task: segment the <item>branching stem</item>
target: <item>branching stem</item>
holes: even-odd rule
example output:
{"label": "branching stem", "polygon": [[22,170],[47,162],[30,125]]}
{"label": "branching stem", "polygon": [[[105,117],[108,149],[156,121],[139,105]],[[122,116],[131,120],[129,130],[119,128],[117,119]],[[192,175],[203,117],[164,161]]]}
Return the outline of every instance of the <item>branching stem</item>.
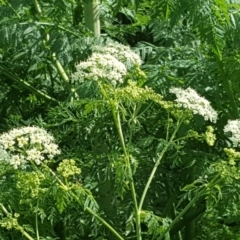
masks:
{"label": "branching stem", "polygon": [[119,111],[118,106],[115,105],[115,103],[114,101],[111,107],[114,120],[117,130],[122,148],[124,153],[127,166],[129,171],[130,179],[130,187],[133,201],[135,214],[136,222],[136,228],[137,236],[137,240],[141,240],[142,239],[141,234],[141,224],[139,210],[137,202],[137,200],[135,188],[133,180],[133,175],[128,152],[127,152],[125,143],[122,130],[121,123],[120,115]]}
{"label": "branching stem", "polygon": [[[16,224],[18,225],[14,227],[21,232],[26,238],[30,240],[34,240],[35,239],[31,237],[24,229],[24,228],[19,225],[17,221]],[[0,204],[1,208],[4,213],[8,216],[11,216],[12,218],[11,214],[11,212],[10,214],[1,202]]]}
{"label": "branching stem", "polygon": [[207,190],[205,188],[203,189],[191,200],[181,212],[171,223],[163,232],[159,238],[159,240],[163,239],[165,236],[172,228],[180,219],[197,201],[202,194]]}
{"label": "branching stem", "polygon": [[[86,207],[85,210],[95,218],[99,221],[107,228],[120,240],[124,240],[116,230],[108,223],[96,213],[93,211],[88,207]],[[80,206],[82,206],[81,202],[79,200],[78,196],[67,187],[58,177],[52,169],[51,169],[46,165],[43,166],[55,177],[55,178],[58,182],[63,188],[64,190],[68,191],[73,198],[78,202]]]}
{"label": "branching stem", "polygon": [[[59,61],[56,57],[56,54],[54,53],[52,53],[52,59],[55,64],[58,71],[61,77],[65,82],[69,82],[69,79],[64,69]],[[41,7],[38,1],[36,0],[34,0],[34,1],[35,8],[37,12],[41,17],[42,13]],[[48,33],[46,38],[49,39],[50,37]]]}
{"label": "branching stem", "polygon": [[58,101],[54,98],[46,94],[30,85],[29,83],[24,80],[23,80],[16,76],[6,71],[4,68],[0,67],[2,74],[12,80],[17,82],[23,86],[25,88],[29,90],[39,96],[49,101],[56,102],[54,103],[58,103]]}
{"label": "branching stem", "polygon": [[183,119],[179,120],[177,125],[170,139],[166,145],[164,147],[159,155],[157,160],[154,166],[146,184],[140,200],[139,207],[139,214],[140,214],[146,195],[149,189],[151,183],[153,179],[157,169],[165,153],[168,149],[170,145],[171,145],[174,138],[182,123]]}
{"label": "branching stem", "polygon": [[186,206],[177,216],[171,223],[163,232],[160,237],[159,240],[162,240],[165,236],[173,227],[182,217],[197,201],[206,191],[206,189],[211,187],[215,185],[219,180],[215,182],[215,181],[219,176],[219,174],[217,174],[211,181],[207,186],[208,187],[204,187],[201,191],[200,190],[197,194]]}
{"label": "branching stem", "polygon": [[98,84],[99,86],[103,95],[106,99],[108,102],[111,109],[114,121],[117,131],[120,142],[124,155],[126,163],[128,170],[130,181],[130,186],[132,198],[133,200],[136,223],[137,240],[141,240],[142,239],[141,234],[141,224],[139,211],[134,183],[133,180],[133,174],[130,162],[129,156],[125,143],[121,124],[121,120],[120,116],[119,107],[117,100],[112,100],[109,96],[107,92],[104,88],[99,82]]}

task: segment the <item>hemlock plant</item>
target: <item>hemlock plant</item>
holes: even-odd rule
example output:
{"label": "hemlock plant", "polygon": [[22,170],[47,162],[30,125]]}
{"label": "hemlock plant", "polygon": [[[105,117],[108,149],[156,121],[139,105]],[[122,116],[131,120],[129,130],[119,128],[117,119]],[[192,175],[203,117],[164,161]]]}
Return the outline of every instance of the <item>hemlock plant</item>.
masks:
{"label": "hemlock plant", "polygon": [[[85,81],[96,81],[102,95],[101,99],[110,111],[112,115],[112,121],[115,126],[120,144],[123,159],[122,166],[125,166],[125,172],[118,172],[118,184],[125,179],[129,179],[125,185],[125,192],[130,191],[133,205],[132,222],[135,226],[136,239],[142,239],[142,222],[147,222],[149,229],[148,234],[152,234],[159,239],[163,239],[180,219],[202,196],[209,195],[208,190],[214,188],[219,180],[218,174],[209,181],[204,182],[200,191],[171,221],[151,213],[151,217],[155,223],[155,227],[150,225],[150,212],[144,208],[144,203],[155,175],[165,156],[173,148],[184,147],[188,140],[194,139],[199,140],[205,140],[212,147],[215,140],[214,129],[209,125],[205,134],[199,134],[191,128],[184,136],[179,137],[178,132],[184,123],[188,125],[196,114],[202,116],[204,120],[216,123],[217,119],[217,113],[211,106],[209,101],[199,95],[192,89],[171,88],[170,92],[176,94],[176,101],[165,101],[163,97],[149,88],[140,88],[134,81],[128,80],[127,86],[118,85],[114,82],[122,83],[127,71],[123,63],[118,61],[115,57],[104,53],[93,53],[87,61],[79,64],[73,77],[75,84],[81,84]],[[48,166],[49,160],[53,161],[54,157],[61,153],[54,141],[53,137],[40,127],[21,127],[0,135],[0,146],[3,152],[7,154],[6,158],[1,160],[16,170],[16,188],[24,188],[24,184],[19,176],[25,177],[25,184],[29,184],[30,189],[26,191],[20,190],[27,197],[37,200],[36,207],[39,212],[38,205],[42,198],[40,194],[44,192],[47,198],[54,194],[52,198],[58,200],[58,193],[64,200],[61,205],[57,204],[57,209],[61,214],[69,206],[75,203],[80,206],[108,229],[117,239],[125,239],[121,232],[117,231],[113,225],[100,216],[97,204],[91,192],[80,184],[75,183],[75,178],[81,173],[81,169],[76,166],[76,161],[72,159],[63,159],[55,171]],[[155,163],[152,163],[152,169],[146,182],[141,195],[137,195],[136,184],[134,178],[135,172],[140,169],[133,167],[132,156],[129,148],[136,128],[141,120],[141,116],[145,111],[144,104],[151,106],[153,103],[164,110],[167,118],[164,127],[166,131],[166,138],[158,141],[163,141],[161,147],[157,149]],[[27,239],[34,239],[18,222],[16,215],[10,215],[2,203],[2,211],[11,218],[4,218],[0,223],[2,227],[19,230]],[[232,132],[230,139],[236,147],[236,141],[237,127],[237,121],[229,121],[223,132]],[[38,215],[36,214],[35,230],[36,238],[40,239]],[[85,100],[86,108],[95,101],[98,103],[99,99]],[[50,190],[49,181],[53,181],[53,186],[59,191],[54,193]],[[128,118],[129,128],[123,128],[123,122]],[[132,67],[141,63],[137,60]],[[121,198],[124,198],[124,194],[120,194]],[[46,177],[50,179],[45,183]],[[125,58],[120,57],[124,62]]]}
{"label": "hemlock plant", "polygon": [[[0,238],[5,239],[55,240],[100,239],[187,239],[238,239],[239,199],[239,111],[238,107],[239,99],[239,3],[230,1],[129,1],[109,0],[90,5],[81,1],[4,1],[0,2],[0,40],[0,127],[1,131],[0,166]],[[93,15],[94,5],[98,8]],[[22,129],[28,129],[24,134]]]}

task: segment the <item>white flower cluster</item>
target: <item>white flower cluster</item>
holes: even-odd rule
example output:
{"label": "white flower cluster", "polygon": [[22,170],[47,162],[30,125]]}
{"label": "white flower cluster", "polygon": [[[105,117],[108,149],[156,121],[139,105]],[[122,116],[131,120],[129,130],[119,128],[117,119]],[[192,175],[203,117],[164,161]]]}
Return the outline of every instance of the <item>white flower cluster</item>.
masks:
{"label": "white flower cluster", "polygon": [[117,43],[109,43],[105,46],[95,46],[93,47],[93,51],[103,54],[110,54],[110,55],[115,57],[117,60],[121,62],[129,69],[136,65],[138,66],[141,65],[142,62],[139,55],[135,53],[131,50],[129,46],[127,46],[120,44],[116,42]]}
{"label": "white flower cluster", "polygon": [[56,155],[60,153],[57,145],[53,142],[54,138],[43,129],[36,127],[21,127],[23,128],[14,129],[6,133],[0,134],[0,148],[8,153],[10,157],[7,159],[2,159],[5,161],[16,169],[20,168],[24,170],[27,166],[28,161],[34,161],[38,166],[42,161],[46,159],[52,159]]}
{"label": "white flower cluster", "polygon": [[178,106],[187,109],[191,110],[194,114],[198,114],[204,117],[205,120],[208,120],[215,123],[217,120],[217,113],[211,106],[208,100],[198,95],[196,91],[189,87],[185,90],[180,88],[172,88],[171,87],[170,92],[175,94],[177,98],[175,101],[176,101]]}
{"label": "white flower cluster", "polygon": [[95,80],[93,81],[105,80],[109,81],[114,86],[118,83],[122,83],[123,79],[127,72],[127,70],[124,64],[120,62],[113,56],[109,54],[93,53],[86,61],[82,62],[79,63],[76,67],[77,72],[75,72],[72,76],[72,80],[78,82],[84,82],[84,80]]}
{"label": "white flower cluster", "polygon": [[224,128],[224,133],[230,137],[228,138],[232,141],[233,147],[237,147],[239,145],[240,141],[240,119],[236,119],[238,120],[228,120],[228,121],[227,125]]}

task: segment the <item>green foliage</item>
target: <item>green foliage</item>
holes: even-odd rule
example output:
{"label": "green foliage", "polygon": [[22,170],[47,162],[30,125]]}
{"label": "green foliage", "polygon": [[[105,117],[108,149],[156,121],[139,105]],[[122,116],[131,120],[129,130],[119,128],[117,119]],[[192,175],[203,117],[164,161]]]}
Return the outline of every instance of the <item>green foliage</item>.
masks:
{"label": "green foliage", "polygon": [[[62,155],[47,164],[22,171],[14,170],[3,162],[12,156],[0,148],[0,239],[58,239],[62,240],[87,239],[122,239],[148,239],[239,239],[239,149],[230,149],[231,142],[223,133],[223,127],[229,119],[237,119],[239,115],[239,35],[240,31],[239,1],[212,0],[206,1],[144,0],[140,1],[106,0],[101,2],[101,25],[102,35],[98,40],[84,27],[83,1],[35,1],[1,0],[0,5],[0,80],[0,131],[4,132],[15,127],[33,125],[44,127],[54,135],[62,151]],[[141,55],[144,65],[132,69],[118,88],[91,81],[73,85],[71,79],[77,64],[90,56],[94,45],[105,45],[114,40],[134,46],[133,50]],[[211,101],[212,105],[218,112],[219,120],[214,126],[209,126],[202,117],[176,108],[169,90],[172,86],[185,88],[191,87]]]}

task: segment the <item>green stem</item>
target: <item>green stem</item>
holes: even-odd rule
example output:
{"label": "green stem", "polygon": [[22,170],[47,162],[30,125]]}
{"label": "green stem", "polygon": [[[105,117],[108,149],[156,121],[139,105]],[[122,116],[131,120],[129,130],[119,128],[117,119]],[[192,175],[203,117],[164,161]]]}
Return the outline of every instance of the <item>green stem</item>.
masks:
{"label": "green stem", "polygon": [[[87,207],[84,209],[98,220],[107,228],[119,239],[122,240],[124,240],[114,228],[110,225],[102,218],[88,207]],[[72,192],[71,191],[71,195],[81,206],[81,202],[80,204],[78,197]]]}
{"label": "green stem", "polygon": [[168,113],[168,120],[167,127],[166,140],[167,142],[169,139],[169,130],[170,126],[169,121],[169,111]]}
{"label": "green stem", "polygon": [[99,37],[100,35],[100,31],[99,8],[99,0],[86,0],[88,1],[84,1],[84,13],[85,25],[89,30],[93,32],[95,37]]}
{"label": "green stem", "polygon": [[163,239],[165,237],[165,233],[166,235],[172,228],[180,219],[197,201],[201,195],[202,194],[207,190],[205,188],[201,190],[187,205],[181,212],[171,223],[163,232],[160,237],[159,240]]}
{"label": "green stem", "polygon": [[[54,53],[52,53],[52,58],[61,77],[65,82],[69,82],[69,79],[66,73],[58,59],[56,58],[56,54]],[[41,7],[38,1],[36,0],[34,0],[34,1],[35,8],[37,12],[41,17],[42,13]],[[47,40],[49,40],[49,34],[47,34]]]}
{"label": "green stem", "polygon": [[112,107],[112,112],[114,120],[116,126],[120,141],[125,157],[127,166],[129,170],[130,180],[130,187],[133,201],[135,214],[136,222],[136,228],[137,236],[137,240],[141,240],[142,239],[141,234],[141,224],[139,208],[138,207],[136,193],[134,184],[133,179],[133,175],[130,163],[129,156],[127,152],[123,135],[121,124],[120,115],[119,113],[118,106],[116,106],[112,104],[111,109]]}
{"label": "green stem", "polygon": [[[191,135],[193,136],[190,135],[188,136],[186,136],[178,138],[172,141],[173,142],[175,142],[188,139],[191,138],[195,138],[196,139],[195,135]],[[197,138],[197,139],[201,139],[201,136]]]}
{"label": "green stem", "polygon": [[[108,223],[96,213],[89,208],[88,207],[84,209],[98,220],[107,228],[119,239],[122,240],[124,240],[116,230]],[[68,191],[69,189],[58,177],[47,165],[44,165],[45,169],[46,167],[50,173],[55,177],[58,182],[63,188],[64,190]],[[72,192],[70,192],[71,196],[82,206],[81,202],[80,202],[78,197]]]}
{"label": "green stem", "polygon": [[97,214],[89,208],[87,206],[86,211],[87,211],[97,219],[107,228],[108,228],[118,239],[123,240],[125,239],[121,236],[120,235],[116,230],[103,219]]}
{"label": "green stem", "polygon": [[6,3],[16,15],[18,18],[18,19],[22,18],[20,16],[17,12],[7,0],[5,0]]}
{"label": "green stem", "polygon": [[152,181],[154,177],[156,171],[165,153],[168,149],[169,147],[172,143],[173,139],[174,139],[176,134],[180,127],[183,120],[183,118],[180,122],[179,120],[176,128],[171,137],[169,141],[164,147],[159,155],[159,156],[154,166],[146,184],[142,195],[140,200],[139,207],[139,213],[141,212],[144,201],[149,188]]}
{"label": "green stem", "polygon": [[[16,229],[20,231],[26,238],[30,240],[34,240],[35,239],[31,237],[23,228],[24,227],[21,227],[18,223],[17,221],[17,224]],[[4,213],[8,216],[12,215],[7,211],[7,210],[2,203],[0,205]]]}
{"label": "green stem", "polygon": [[10,79],[19,83],[25,88],[29,90],[39,96],[42,97],[47,100],[51,100],[50,101],[58,103],[58,101],[54,98],[53,98],[39,90],[30,85],[29,83],[6,71],[4,68],[0,67],[1,70],[2,68],[2,74]]}
{"label": "green stem", "polygon": [[56,55],[54,52],[52,55],[52,58],[56,65],[58,71],[61,77],[64,81],[68,83],[69,81],[69,79],[66,73],[58,59],[57,60]]}
{"label": "green stem", "polygon": [[124,139],[122,130],[121,125],[121,123],[119,111],[117,106],[115,106],[111,105],[113,106],[112,109],[113,116],[114,120],[116,126],[120,141],[125,157],[127,156],[127,164],[130,165],[129,163],[128,154],[126,148]]}
{"label": "green stem", "polygon": [[40,5],[37,0],[34,0],[34,2],[35,8],[38,14],[41,15],[42,13],[42,11]]}
{"label": "green stem", "polygon": [[[37,25],[49,26],[56,27],[73,35],[80,38],[81,37],[82,37],[81,35],[74,32],[60,25],[54,23],[44,22],[35,21],[34,23]],[[29,23],[27,22],[26,22],[27,24]]]}
{"label": "green stem", "polygon": [[[134,123],[134,120],[137,116],[140,116],[140,114],[138,115],[139,111],[141,110],[142,104],[143,103],[139,103],[139,105],[135,105],[135,109],[134,109],[132,114],[130,114],[131,116],[131,120],[129,120],[129,125],[128,123],[129,127],[129,131],[130,130],[128,143],[130,146],[132,142],[133,132],[134,126],[133,128],[131,124],[132,120]],[[129,112],[131,112],[130,110]]]}
{"label": "green stem", "polygon": [[[37,240],[41,239],[39,237],[38,221],[38,215],[36,211],[35,220],[36,230],[36,234]],[[38,210],[39,202],[39,198],[37,201],[37,208]]]}
{"label": "green stem", "polygon": [[130,186],[132,198],[133,199],[134,209],[136,221],[136,226],[137,240],[141,240],[142,239],[141,234],[141,224],[139,208],[138,207],[136,193],[134,184],[133,179],[133,175],[128,153],[126,147],[123,135],[122,127],[121,126],[121,122],[118,104],[116,100],[112,100],[107,93],[104,88],[99,82],[98,84],[99,86],[103,95],[109,103],[110,107],[112,111],[114,122],[117,129],[118,134],[119,138],[124,154],[129,173],[130,179]]}
{"label": "green stem", "polygon": [[[182,217],[197,201],[202,195],[206,190],[206,188],[204,188],[186,205],[186,206],[178,215],[171,223],[163,232],[160,237],[159,240],[163,239],[165,236],[173,227]],[[220,175],[221,174],[217,174],[209,183],[207,187],[208,188],[212,187],[213,186],[219,181],[221,181],[221,179],[216,181],[215,183],[215,181]]]}
{"label": "green stem", "polygon": [[219,68],[223,84],[224,89],[226,92],[228,96],[230,103],[231,108],[231,112],[233,116],[234,119],[239,118],[239,113],[238,106],[235,100],[231,85],[230,81],[229,81],[227,76],[226,75],[224,71],[224,68],[222,60],[218,59]]}

